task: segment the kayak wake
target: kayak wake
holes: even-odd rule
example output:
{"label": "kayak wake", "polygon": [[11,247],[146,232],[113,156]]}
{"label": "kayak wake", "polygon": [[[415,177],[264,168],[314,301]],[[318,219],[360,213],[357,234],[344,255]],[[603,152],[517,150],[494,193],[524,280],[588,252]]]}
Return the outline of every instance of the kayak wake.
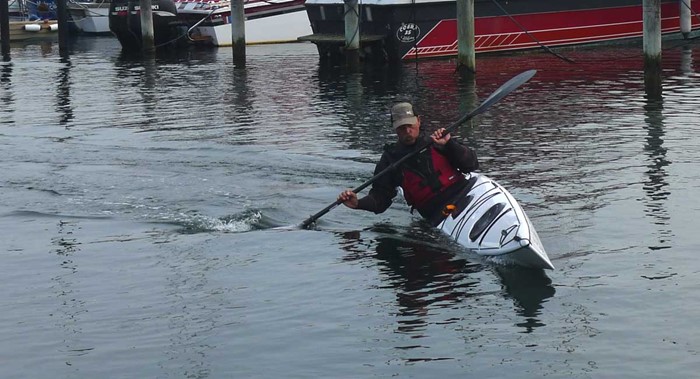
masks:
{"label": "kayak wake", "polygon": [[192,234],[212,232],[235,233],[239,233],[262,229],[266,229],[272,226],[266,226],[267,221],[260,210],[249,210],[239,214],[217,217],[195,214],[196,215],[181,214],[177,216],[170,223],[180,226],[179,232],[185,234]]}

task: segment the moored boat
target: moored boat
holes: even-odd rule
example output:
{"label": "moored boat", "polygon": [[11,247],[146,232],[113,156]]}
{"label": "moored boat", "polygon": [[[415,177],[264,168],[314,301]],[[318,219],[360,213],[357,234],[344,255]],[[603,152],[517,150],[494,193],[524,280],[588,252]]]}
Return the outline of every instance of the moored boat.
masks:
{"label": "moored boat", "polygon": [[555,269],[550,260],[534,227],[522,208],[511,194],[497,182],[482,174],[472,173],[468,175],[470,188],[466,194],[455,201],[449,209],[449,214],[437,227],[461,245],[480,256],[484,256],[498,263],[542,269]]}
{"label": "moored boat", "polygon": [[[586,1],[582,0],[564,1],[538,0],[474,0],[475,49],[477,53],[513,51],[537,48],[588,44],[641,38],[643,33],[643,17],[642,0]],[[368,59],[386,59],[395,61],[457,55],[457,41],[456,0],[366,0],[361,2],[359,28],[361,43],[361,54]],[[314,34],[300,38],[316,43],[321,58],[339,59],[344,43],[344,2],[340,0],[308,0],[305,5]],[[661,0],[662,33],[666,34],[680,32],[680,8],[692,4],[691,14],[697,15],[700,11],[700,3],[673,0]],[[700,18],[691,16],[692,28],[700,27]]]}
{"label": "moored boat", "polygon": [[[225,0],[153,0],[154,24],[154,32],[157,46],[166,45],[180,46],[189,43],[218,46],[232,46],[231,10],[229,1]],[[304,0],[246,0],[244,3],[246,44],[267,43],[298,42],[298,37],[312,32],[304,7]],[[113,0],[110,12],[110,29],[119,39],[125,50],[138,50],[141,45],[140,39],[139,0]]]}
{"label": "moored boat", "polygon": [[[304,0],[278,0],[274,1],[258,0],[244,0],[246,44],[267,43],[297,42],[298,37],[311,33],[311,27],[304,6]],[[176,0],[175,4],[178,10],[178,19],[188,25],[190,29],[190,38],[194,43],[208,44],[216,46],[230,46],[232,42],[230,1],[222,0],[205,1],[197,0]]]}
{"label": "moored boat", "polygon": [[109,11],[111,0],[69,0],[66,5],[72,20],[77,30],[84,33],[93,34],[106,34],[110,33],[109,22]]}
{"label": "moored boat", "polygon": [[[111,31],[118,39],[124,51],[133,52],[142,50],[142,39],[140,13],[140,0],[112,0],[109,13],[109,26]],[[185,35],[187,31],[185,25],[177,21],[177,10],[172,0],[152,0],[153,29],[154,33],[154,44],[156,48],[168,46],[175,46],[186,43]]]}

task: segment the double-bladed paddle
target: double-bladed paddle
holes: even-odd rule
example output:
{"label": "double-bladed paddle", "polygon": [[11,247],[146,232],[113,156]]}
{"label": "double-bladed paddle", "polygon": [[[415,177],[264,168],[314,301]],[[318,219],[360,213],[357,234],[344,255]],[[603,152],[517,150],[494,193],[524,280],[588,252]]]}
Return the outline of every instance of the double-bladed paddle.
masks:
{"label": "double-bladed paddle", "polygon": [[[505,83],[495,91],[475,109],[458,120],[448,127],[442,135],[447,135],[460,125],[478,115],[483,113],[491,106],[532,78],[535,74],[537,70],[528,70],[517,75]],[[395,169],[403,162],[428,148],[434,143],[431,141],[418,149],[406,155],[375,175],[370,179],[353,190],[353,192],[358,193],[370,185],[380,177]],[[306,228],[338,205],[343,202],[337,200],[325,208],[303,221],[300,228]]]}

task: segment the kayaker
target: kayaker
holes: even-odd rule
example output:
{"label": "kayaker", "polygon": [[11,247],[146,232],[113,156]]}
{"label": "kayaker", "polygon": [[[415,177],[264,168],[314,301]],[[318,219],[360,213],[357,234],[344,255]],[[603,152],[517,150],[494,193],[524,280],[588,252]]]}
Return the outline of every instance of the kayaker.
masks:
{"label": "kayaker", "polygon": [[360,199],[351,189],[339,193],[338,200],[349,208],[369,211],[379,214],[388,209],[398,192],[396,187],[401,187],[407,203],[433,225],[438,225],[445,216],[445,207],[468,191],[468,183],[463,174],[479,169],[478,159],[475,152],[454,139],[441,127],[429,135],[421,130],[421,118],[415,114],[411,103],[403,102],[391,106],[391,121],[397,135],[397,142],[384,146],[384,151],[374,171],[375,175],[406,155],[422,147],[431,140],[435,142],[428,149],[406,160],[395,170],[375,180],[368,194]]}

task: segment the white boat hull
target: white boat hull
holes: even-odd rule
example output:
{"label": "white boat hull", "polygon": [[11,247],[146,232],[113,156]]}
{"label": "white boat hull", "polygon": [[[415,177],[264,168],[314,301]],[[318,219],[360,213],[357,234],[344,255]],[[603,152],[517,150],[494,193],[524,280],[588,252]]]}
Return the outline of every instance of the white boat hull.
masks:
{"label": "white boat hull", "polygon": [[475,183],[464,199],[455,202],[458,207],[455,211],[439,224],[438,228],[451,237],[461,245],[481,256],[485,256],[498,263],[509,264],[541,269],[555,269],[552,264],[531,222],[522,208],[508,191],[493,180],[484,175],[473,173],[467,177]]}
{"label": "white boat hull", "polygon": [[[303,8],[298,11],[246,20],[245,25],[246,44],[278,43],[297,42],[298,37],[311,33],[311,27],[306,13]],[[209,43],[216,46],[232,46],[232,37],[231,24],[227,23],[222,25],[212,26],[198,26],[193,29],[191,35],[195,40],[208,40]]]}
{"label": "white boat hull", "polygon": [[109,22],[109,1],[104,1],[102,2],[68,2],[67,6],[72,19],[77,29],[84,33],[99,34],[105,34],[110,33]]}

